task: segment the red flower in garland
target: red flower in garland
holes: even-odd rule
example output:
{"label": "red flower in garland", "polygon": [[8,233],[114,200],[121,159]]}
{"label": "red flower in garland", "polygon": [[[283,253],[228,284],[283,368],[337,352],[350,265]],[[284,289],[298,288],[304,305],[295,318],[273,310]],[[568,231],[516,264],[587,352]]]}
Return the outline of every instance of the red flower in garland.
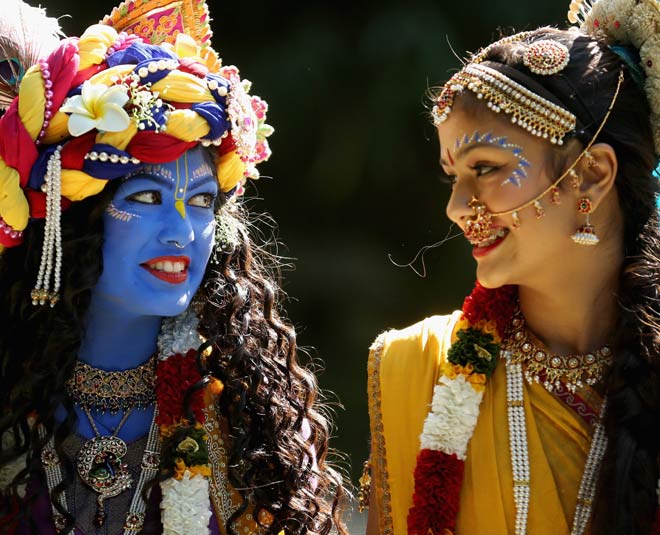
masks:
{"label": "red flower in garland", "polygon": [[413,499],[413,505],[409,512],[408,519],[408,531],[410,535],[427,535],[429,528],[435,534],[441,535],[447,530],[454,531],[459,507],[459,499],[464,470],[464,461],[460,460],[454,455],[448,455],[440,451],[425,449],[419,452],[414,477],[417,483]]}
{"label": "red flower in garland", "polygon": [[486,289],[478,281],[472,292],[464,301],[462,309],[464,317],[473,325],[482,320],[487,320],[495,321],[499,335],[503,336],[514,313],[516,305],[515,297],[518,289],[514,286],[505,286],[495,289]]}
{"label": "red flower in garland", "polygon": [[[196,350],[190,350],[186,355],[176,354],[169,357],[165,360],[159,360],[156,370],[156,384],[157,402],[159,410],[157,421],[158,426],[168,426],[180,422],[184,417],[184,400],[189,388],[202,379],[196,364]],[[203,388],[192,394],[190,405],[198,423],[204,423],[203,409],[204,405]]]}

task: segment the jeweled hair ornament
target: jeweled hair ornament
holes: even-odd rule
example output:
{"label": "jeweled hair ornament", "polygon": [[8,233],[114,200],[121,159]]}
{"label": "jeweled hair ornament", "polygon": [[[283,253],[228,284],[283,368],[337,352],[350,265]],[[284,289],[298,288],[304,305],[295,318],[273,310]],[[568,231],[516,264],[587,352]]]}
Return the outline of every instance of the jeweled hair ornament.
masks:
{"label": "jeweled hair ornament", "polygon": [[597,130],[585,147],[573,162],[554,182],[538,195],[525,203],[510,210],[491,213],[485,205],[474,196],[467,204],[475,213],[466,221],[465,236],[472,243],[478,243],[486,240],[493,235],[493,218],[502,216],[511,215],[513,220],[513,227],[517,228],[522,224],[520,213],[526,208],[533,206],[536,212],[537,219],[544,216],[542,201],[546,196],[551,195],[551,202],[555,204],[559,203],[558,192],[558,186],[566,177],[570,177],[573,186],[577,175],[575,168],[583,158],[588,162],[594,161],[589,152],[608,120],[617,100],[621,86],[624,80],[624,74],[622,70],[619,74],[617,85],[608,108]]}
{"label": "jeweled hair ornament", "polygon": [[[539,94],[514,79],[515,70],[501,64],[494,64],[484,60],[494,47],[517,41],[524,41],[531,33],[523,32],[497,41],[472,58],[470,62],[444,85],[432,109],[432,115],[436,126],[441,124],[449,117],[456,97],[466,90],[472,92],[479,100],[483,100],[492,111],[509,115],[512,123],[524,129],[529,133],[540,138],[549,140],[553,144],[562,145],[565,136],[575,130],[577,122],[576,116],[561,105]],[[540,75],[552,75],[561,72],[570,60],[569,50],[562,44],[553,40],[542,40],[528,45],[522,62],[533,72]]]}

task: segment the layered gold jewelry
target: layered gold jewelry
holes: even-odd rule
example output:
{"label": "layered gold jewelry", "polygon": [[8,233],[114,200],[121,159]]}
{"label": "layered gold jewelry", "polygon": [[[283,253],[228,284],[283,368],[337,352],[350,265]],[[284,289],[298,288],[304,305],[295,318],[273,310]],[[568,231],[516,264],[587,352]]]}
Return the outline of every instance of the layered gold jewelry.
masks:
{"label": "layered gold jewelry", "polygon": [[561,145],[566,134],[574,130],[576,126],[576,115],[540,96],[493,68],[477,63],[470,63],[450,79],[438,97],[432,112],[435,126],[443,123],[448,117],[451,111],[455,97],[466,89],[474,93],[478,99],[485,101],[487,106],[494,112],[510,115],[512,124],[517,124],[531,134],[543,139],[548,139],[551,143]]}
{"label": "layered gold jewelry", "polygon": [[[597,164],[591,155],[590,150],[607,122],[618,97],[621,86],[624,80],[624,72],[620,71],[616,88],[607,111],[594,135],[582,151],[564,173],[539,194],[525,203],[509,210],[498,212],[489,212],[487,206],[474,197],[466,204],[475,212],[467,219],[465,235],[472,243],[481,242],[493,235],[492,218],[511,215],[513,222],[513,228],[518,228],[521,224],[520,212],[533,205],[537,218],[543,217],[545,212],[541,200],[550,194],[552,204],[560,204],[558,185],[567,177],[570,177],[572,187],[579,187],[579,177],[574,169],[584,157],[590,168]],[[478,232],[468,233],[469,228],[478,229]]]}
{"label": "layered gold jewelry", "polygon": [[612,352],[608,345],[589,353],[564,356],[553,353],[541,347],[540,342],[526,329],[523,315],[518,311],[512,321],[512,334],[503,342],[503,350],[509,351],[511,355],[510,359],[512,364],[521,364],[524,376],[528,383],[541,383],[548,391],[552,392],[563,384],[572,393],[586,385],[593,386],[601,380],[604,372],[612,363]]}
{"label": "layered gold jewelry", "polygon": [[95,368],[83,362],[78,361],[72,375],[65,384],[66,391],[72,401],[84,407],[88,407],[94,411],[115,413],[121,410],[127,411],[133,408],[143,408],[155,403],[155,377],[156,355],[153,355],[146,363],[133,369],[118,371],[106,371]]}

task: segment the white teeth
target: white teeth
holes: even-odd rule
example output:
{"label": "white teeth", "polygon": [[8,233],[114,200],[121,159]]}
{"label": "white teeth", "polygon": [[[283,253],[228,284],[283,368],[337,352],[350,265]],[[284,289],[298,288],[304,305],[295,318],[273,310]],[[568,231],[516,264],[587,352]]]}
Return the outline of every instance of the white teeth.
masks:
{"label": "white teeth", "polygon": [[495,230],[488,239],[483,241],[476,244],[479,247],[486,247],[492,244],[500,238],[504,237],[508,233],[508,229],[501,227]]}
{"label": "white teeth", "polygon": [[178,261],[173,262],[169,261],[160,261],[149,265],[150,268],[155,270],[160,271],[171,273],[179,273],[184,271],[186,267],[184,262]]}

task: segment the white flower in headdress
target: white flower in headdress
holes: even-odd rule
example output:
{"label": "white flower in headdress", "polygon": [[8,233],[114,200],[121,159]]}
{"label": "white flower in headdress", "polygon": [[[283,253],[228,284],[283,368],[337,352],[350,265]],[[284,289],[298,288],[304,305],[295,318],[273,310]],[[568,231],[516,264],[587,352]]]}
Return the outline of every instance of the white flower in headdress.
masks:
{"label": "white flower in headdress", "polygon": [[633,9],[629,22],[629,29],[628,31],[631,42],[636,48],[641,48],[646,41],[659,30],[660,22],[659,17],[660,17],[658,9],[641,0]]}
{"label": "white flower in headdress", "polygon": [[[650,76],[646,79],[645,84],[645,90],[649,103],[651,110],[657,114],[660,114],[660,75],[656,75],[654,76]],[[660,57],[657,62],[660,63]]]}
{"label": "white flower in headdress", "polygon": [[[648,77],[660,77],[660,34],[655,34],[647,40],[645,42],[641,47],[639,52],[640,56],[641,64],[645,71]],[[660,110],[660,108],[655,108],[656,110]]]}
{"label": "white flower in headdress", "polygon": [[122,85],[114,85],[110,87],[104,84],[94,84],[86,80],[83,84],[81,94],[69,98],[60,109],[64,112],[71,114],[68,121],[68,129],[72,136],[79,137],[95,128],[102,132],[120,132],[128,128],[130,121],[129,115],[122,107],[130,100],[126,90]]}
{"label": "white flower in headdress", "polygon": [[617,18],[613,3],[606,0],[601,0],[593,4],[593,7],[585,19],[581,29],[586,33],[597,36],[611,44],[613,43],[613,36],[611,30],[615,27]]}
{"label": "white flower in headdress", "polygon": [[616,41],[620,43],[628,43],[630,40],[628,33],[629,26],[628,22],[632,14],[633,9],[636,5],[636,0],[613,0],[612,7],[612,11],[615,15],[615,22],[610,26],[609,30]]}

